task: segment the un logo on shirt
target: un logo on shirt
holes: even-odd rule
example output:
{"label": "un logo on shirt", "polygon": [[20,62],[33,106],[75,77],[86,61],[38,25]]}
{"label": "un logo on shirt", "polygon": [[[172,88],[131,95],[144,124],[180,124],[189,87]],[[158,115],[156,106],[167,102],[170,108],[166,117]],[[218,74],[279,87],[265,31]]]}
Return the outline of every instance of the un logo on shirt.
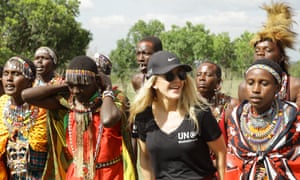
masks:
{"label": "un logo on shirt", "polygon": [[187,131],[185,132],[178,132],[178,142],[179,144],[183,143],[187,143],[195,141],[197,141],[196,135],[197,137],[197,132],[195,131]]}

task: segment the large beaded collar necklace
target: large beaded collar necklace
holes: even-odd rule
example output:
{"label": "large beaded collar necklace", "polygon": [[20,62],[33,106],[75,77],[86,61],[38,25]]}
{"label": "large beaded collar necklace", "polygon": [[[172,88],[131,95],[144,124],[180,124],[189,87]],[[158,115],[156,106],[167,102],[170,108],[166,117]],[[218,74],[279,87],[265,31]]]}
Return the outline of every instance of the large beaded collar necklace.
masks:
{"label": "large beaded collar necklace", "polygon": [[11,99],[9,99],[6,103],[3,110],[3,119],[5,124],[8,129],[9,133],[12,133],[12,130],[17,128],[20,133],[27,138],[28,132],[30,129],[34,124],[39,112],[38,107],[35,107],[32,111],[29,104],[25,103],[19,106],[13,105]]}
{"label": "large beaded collar necklace", "polygon": [[249,103],[244,106],[242,114],[240,119],[241,127],[244,136],[249,143],[253,145],[260,145],[258,146],[264,145],[270,143],[271,139],[278,135],[283,124],[283,111],[279,106],[278,102],[276,100],[268,111],[262,114],[258,115],[254,114],[251,110],[251,106]]}

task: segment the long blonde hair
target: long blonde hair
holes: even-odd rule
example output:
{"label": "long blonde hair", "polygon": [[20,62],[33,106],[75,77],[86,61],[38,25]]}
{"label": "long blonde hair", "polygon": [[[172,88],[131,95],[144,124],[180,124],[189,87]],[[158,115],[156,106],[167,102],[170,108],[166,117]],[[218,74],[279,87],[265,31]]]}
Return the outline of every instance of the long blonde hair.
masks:
{"label": "long blonde hair", "polygon": [[[199,110],[207,110],[207,104],[205,99],[198,96],[196,89],[195,81],[193,79],[189,74],[187,74],[187,78],[184,85],[181,98],[180,98],[178,103],[177,105],[177,109],[182,112],[184,112],[189,115],[191,120],[193,121],[196,126],[197,130],[199,129],[199,126],[196,114]],[[131,123],[134,122],[135,116],[143,111],[149,106],[151,106],[156,97],[156,93],[154,89],[153,90],[153,86],[157,78],[157,76],[153,75],[150,79],[145,82],[145,83],[139,91],[130,107],[130,113],[129,120]]]}

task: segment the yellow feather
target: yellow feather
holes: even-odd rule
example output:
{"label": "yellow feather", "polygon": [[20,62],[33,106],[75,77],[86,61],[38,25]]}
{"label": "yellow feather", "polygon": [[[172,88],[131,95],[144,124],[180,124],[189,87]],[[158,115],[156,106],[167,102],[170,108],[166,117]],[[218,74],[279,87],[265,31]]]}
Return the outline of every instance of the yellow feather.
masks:
{"label": "yellow feather", "polygon": [[279,2],[273,2],[269,5],[267,4],[263,4],[262,9],[264,9],[267,13],[267,20],[263,27],[262,28],[254,37],[250,42],[253,46],[254,45],[258,42],[265,39],[271,39],[275,42],[280,42],[280,45],[281,43],[283,49],[287,47],[289,48],[293,48],[296,38],[296,33],[292,31],[292,27],[294,22],[292,18],[294,16],[293,12],[291,8],[287,3]]}

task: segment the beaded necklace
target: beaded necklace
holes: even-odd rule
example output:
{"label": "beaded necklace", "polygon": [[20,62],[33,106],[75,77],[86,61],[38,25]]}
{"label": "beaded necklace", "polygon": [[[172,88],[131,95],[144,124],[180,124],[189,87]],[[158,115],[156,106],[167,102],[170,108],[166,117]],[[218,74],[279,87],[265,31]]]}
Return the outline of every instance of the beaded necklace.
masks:
{"label": "beaded necklace", "polygon": [[[77,113],[86,114],[85,118],[81,118],[79,119],[84,120],[84,124],[85,126],[84,128],[86,131],[87,127],[92,119],[90,114],[92,114],[92,112],[100,111],[99,110],[102,103],[102,99],[100,93],[98,92],[91,97],[89,102],[79,106],[78,102],[76,105],[75,100],[75,99],[74,95],[71,95],[69,99],[70,108],[73,112]],[[76,119],[76,123],[77,122],[81,120]]]}
{"label": "beaded necklace", "polygon": [[9,133],[12,133],[12,130],[17,128],[22,135],[26,137],[28,136],[28,133],[30,129],[34,124],[39,112],[38,107],[36,107],[32,110],[30,109],[30,105],[26,103],[22,104],[21,106],[17,106],[13,105],[10,98],[6,103],[3,110],[3,119],[5,124],[8,129]]}
{"label": "beaded necklace", "polygon": [[[78,123],[82,123],[79,121],[83,121],[84,123],[84,132],[87,128],[87,127],[92,119],[92,112],[98,112],[99,109],[102,103],[102,99],[100,95],[101,94],[97,92],[91,97],[92,101],[91,101],[85,106],[80,107],[82,108],[78,108],[75,104],[74,96],[72,94],[69,100],[70,106],[70,108],[73,112],[85,115],[81,117],[83,118],[75,118],[75,122]],[[68,130],[68,132],[70,140],[70,146],[72,151],[75,152],[75,150],[72,139],[72,127],[70,119],[72,118],[71,115],[71,113],[69,113]],[[79,133],[78,131],[77,133]]]}
{"label": "beaded necklace", "polygon": [[[94,161],[97,156],[99,151],[97,149],[93,153],[93,147],[92,132],[91,126],[88,126],[93,119],[93,112],[99,112],[102,103],[102,99],[100,93],[96,92],[90,99],[89,103],[84,104],[78,104],[72,94],[69,100],[71,110],[75,113],[69,113],[68,129],[69,143],[72,152],[74,157],[74,162],[78,168],[76,168],[76,173],[75,173],[77,177],[83,177],[82,167],[84,163],[83,156],[84,153],[89,153],[90,155],[89,161],[87,166],[88,170],[88,174],[86,175],[87,179],[92,179],[94,176]],[[83,145],[83,137],[86,130],[89,135],[88,142],[84,142],[89,144],[90,152],[84,152]],[[76,151],[73,142],[72,124],[71,120],[73,119],[75,120],[76,128],[76,139],[75,143],[76,147]],[[96,146],[98,147],[98,143],[100,143],[100,139],[102,134],[102,129],[100,129],[97,138],[97,142]]]}
{"label": "beaded necklace", "polygon": [[217,93],[207,102],[209,102],[212,112],[212,113],[218,122],[219,121],[221,120],[221,114],[224,108],[225,108],[226,102],[227,104],[230,100],[231,99],[230,96],[226,96],[225,94],[221,93]]}
{"label": "beaded necklace", "polygon": [[69,99],[70,108],[72,111],[81,113],[88,112],[93,112],[97,110],[101,105],[102,104],[102,100],[101,96],[99,92],[97,92],[91,97],[89,102],[84,104],[83,104],[82,108],[79,108],[76,106],[75,99],[74,95],[71,95]]}
{"label": "beaded necklace", "polygon": [[28,177],[28,172],[29,154],[30,150],[29,149],[29,140],[28,138],[30,129],[34,125],[38,115],[39,110],[36,106],[32,111],[29,104],[25,103],[20,106],[16,106],[12,104],[12,101],[10,97],[7,101],[3,109],[3,121],[8,129],[9,135],[14,137],[9,138],[7,144],[7,162],[8,166],[11,171],[11,176],[24,177]]}
{"label": "beaded necklace", "polygon": [[253,114],[250,109],[251,109],[251,105],[249,103],[244,105],[243,110],[243,112],[240,119],[241,125],[241,129],[245,138],[247,139],[250,144],[257,145],[262,145],[266,143],[269,143],[272,138],[278,133],[283,124],[283,110],[281,109],[276,101],[271,107],[270,110],[263,114],[258,116],[253,115]]}

